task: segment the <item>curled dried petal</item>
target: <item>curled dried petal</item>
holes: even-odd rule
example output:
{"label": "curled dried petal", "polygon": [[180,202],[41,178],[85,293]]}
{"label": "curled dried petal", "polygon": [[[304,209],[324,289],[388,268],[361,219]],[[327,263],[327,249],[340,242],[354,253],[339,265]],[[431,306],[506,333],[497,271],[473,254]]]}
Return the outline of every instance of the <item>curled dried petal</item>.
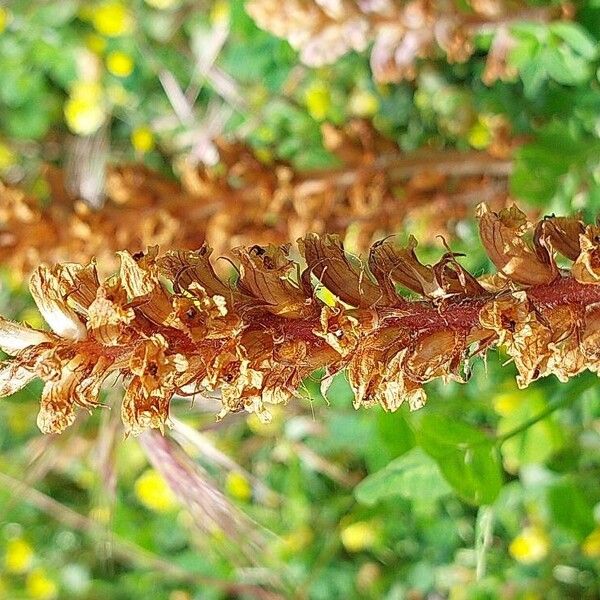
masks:
{"label": "curled dried petal", "polygon": [[390,290],[390,282],[399,284],[422,295],[432,297],[443,295],[444,291],[437,282],[433,268],[422,264],[418,259],[415,252],[417,242],[414,236],[410,236],[406,248],[396,247],[389,238],[373,245],[369,258],[369,267],[380,284]]}
{"label": "curled dried petal", "polygon": [[538,246],[534,251],[522,238],[529,228],[525,214],[515,206],[497,213],[490,211],[486,204],[482,203],[478,208],[479,228],[481,240],[491,260],[501,272],[515,282],[526,285],[541,285],[550,283],[555,280],[558,275],[558,270],[554,261],[548,251]]}
{"label": "curled dried petal", "polygon": [[380,298],[381,294],[377,287],[368,277],[365,271],[352,264],[345,253],[338,237],[332,235],[318,236],[314,234],[309,234],[298,242],[309,269],[327,288],[347,304],[354,306],[374,306]]}
{"label": "curled dried petal", "polygon": [[596,226],[588,226],[584,234],[580,234],[580,253],[572,267],[572,273],[574,278],[581,283],[588,284],[596,284],[600,283],[600,227]]}
{"label": "curled dried petal", "polygon": [[579,236],[585,232],[585,227],[579,218],[571,217],[560,217],[553,216],[545,218],[536,225],[534,236],[534,240],[547,239],[553,248],[569,259],[573,260],[577,259],[581,250]]}
{"label": "curled dried petal", "polygon": [[291,282],[290,273],[295,264],[287,257],[287,247],[279,248],[271,245],[266,247],[255,245],[248,249],[238,248],[234,250],[240,260],[240,278],[239,289],[244,293],[253,297],[275,314],[285,314],[291,318],[303,316],[304,309],[307,305],[307,299],[301,288]]}
{"label": "curled dried petal", "polygon": [[36,330],[31,328],[0,317],[0,349],[10,355],[14,355],[25,348],[50,341],[51,337],[48,333]]}
{"label": "curled dried petal", "polygon": [[19,361],[4,363],[0,368],[0,397],[10,396],[20,390],[38,376],[32,369],[28,369],[22,366]]}
{"label": "curled dried petal", "polygon": [[60,283],[56,275],[48,267],[41,266],[33,272],[30,281],[30,291],[44,319],[55,333],[61,337],[73,340],[82,340],[86,338],[87,331],[85,326],[74,311],[68,305],[61,292]]}

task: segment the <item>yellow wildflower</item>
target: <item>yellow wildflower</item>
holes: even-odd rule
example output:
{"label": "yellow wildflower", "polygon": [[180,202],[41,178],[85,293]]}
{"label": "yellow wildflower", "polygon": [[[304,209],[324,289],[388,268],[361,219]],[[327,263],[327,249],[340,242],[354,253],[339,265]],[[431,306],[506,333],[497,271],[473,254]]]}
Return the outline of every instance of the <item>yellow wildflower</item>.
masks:
{"label": "yellow wildflower", "polygon": [[10,21],[10,15],[9,11],[5,8],[4,7],[0,7],[0,33],[1,33],[5,30],[7,26]]}
{"label": "yellow wildflower", "polygon": [[372,92],[365,89],[356,89],[349,98],[349,103],[348,108],[351,115],[363,118],[370,117],[376,114],[379,108],[379,98]]}
{"label": "yellow wildflower", "polygon": [[26,580],[26,589],[29,596],[35,600],[52,600],[58,597],[58,589],[55,581],[49,578],[44,569],[38,568],[29,573]]}
{"label": "yellow wildflower", "polygon": [[525,527],[518,536],[513,539],[509,547],[509,552],[514,559],[524,564],[532,564],[540,561],[548,555],[549,545],[549,540],[545,531],[539,526]]}
{"label": "yellow wildflower", "polygon": [[600,558],[600,525],[591,533],[585,539],[582,544],[582,551],[585,556],[592,558]]}
{"label": "yellow wildflower", "polygon": [[81,135],[89,135],[97,131],[105,121],[107,115],[105,105],[102,89],[98,83],[94,82],[79,81],[73,85],[70,92],[70,96],[65,105],[64,110],[66,122],[70,129],[75,133]]}
{"label": "yellow wildflower", "polygon": [[481,120],[479,120],[470,128],[468,135],[468,141],[473,148],[480,149],[485,149],[492,143],[492,133],[489,126]]}
{"label": "yellow wildflower", "polygon": [[140,126],[133,129],[131,136],[131,141],[132,145],[137,152],[145,153],[150,151],[154,148],[155,144],[154,136],[152,130],[146,126]]}
{"label": "yellow wildflower", "polygon": [[34,553],[32,548],[26,541],[21,538],[13,538],[8,541],[4,561],[6,570],[11,573],[18,574],[26,572],[30,568]]}
{"label": "yellow wildflower", "polygon": [[252,497],[252,488],[247,478],[242,473],[233,471],[228,473],[225,484],[225,489],[230,496],[241,501],[246,502]]}
{"label": "yellow wildflower", "polygon": [[6,144],[0,143],[0,170],[4,170],[16,163],[16,156]]}
{"label": "yellow wildflower", "polygon": [[346,526],[341,532],[341,541],[345,548],[349,552],[359,552],[371,548],[376,544],[378,537],[378,529],[373,522],[363,521],[359,521]]}
{"label": "yellow wildflower", "polygon": [[164,480],[156,470],[152,469],[148,469],[139,477],[135,483],[135,494],[139,501],[145,506],[151,510],[161,513],[172,511],[177,505],[176,499]]}
{"label": "yellow wildflower", "polygon": [[101,34],[110,37],[116,37],[125,35],[131,33],[133,29],[133,19],[131,14],[123,3],[115,0],[109,0],[97,6],[93,14],[92,21],[94,28]]}
{"label": "yellow wildflower", "polygon": [[92,52],[96,54],[102,54],[106,50],[107,44],[107,40],[103,37],[95,33],[91,33],[86,36],[85,41],[86,47]]}
{"label": "yellow wildflower", "polygon": [[116,77],[128,77],[133,72],[134,66],[134,62],[131,56],[124,52],[120,51],[111,51],[106,58],[106,65],[109,72]]}
{"label": "yellow wildflower", "polygon": [[496,413],[504,417],[509,415],[516,411],[523,403],[523,399],[518,391],[496,394],[492,401],[493,407]]}
{"label": "yellow wildflower", "polygon": [[213,25],[225,25],[228,23],[230,15],[230,10],[229,3],[225,0],[216,0],[211,9],[210,14],[210,20]]}
{"label": "yellow wildflower", "polygon": [[316,120],[320,121],[325,119],[331,107],[331,96],[329,88],[322,82],[315,82],[309,86],[305,93],[305,102],[310,115]]}
{"label": "yellow wildflower", "polygon": [[282,550],[286,556],[291,556],[297,554],[302,551],[310,545],[314,538],[314,531],[307,525],[302,525],[297,529],[282,537]]}

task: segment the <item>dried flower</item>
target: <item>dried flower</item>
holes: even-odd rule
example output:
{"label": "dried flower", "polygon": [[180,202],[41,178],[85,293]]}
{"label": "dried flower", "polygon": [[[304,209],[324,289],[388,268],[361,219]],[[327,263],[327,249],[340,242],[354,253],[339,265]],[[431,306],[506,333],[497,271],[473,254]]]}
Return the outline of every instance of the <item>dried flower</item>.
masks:
{"label": "dried flower", "polygon": [[[437,234],[451,234],[453,224],[465,217],[476,200],[484,198],[500,209],[506,202],[511,161],[479,152],[422,152],[407,156],[363,121],[356,121],[342,131],[324,125],[324,140],[329,149],[341,159],[344,167],[329,171],[298,173],[285,164],[264,165],[243,145],[220,142],[221,163],[218,168],[183,166],[181,185],[141,166],[110,166],[106,181],[106,204],[98,212],[67,192],[63,173],[48,167],[46,176],[51,188],[52,201],[43,206],[20,190],[0,184],[0,263],[9,265],[13,271],[28,276],[40,263],[87,262],[95,256],[100,274],[111,273],[118,265],[114,255],[123,248],[136,252],[157,244],[163,249],[197,249],[206,241],[218,255],[227,254],[232,247],[256,244],[282,244],[311,232],[340,234],[351,251],[365,251],[377,236],[398,232],[408,214],[426,223],[431,241]],[[138,150],[150,149],[146,139]]]}
{"label": "dried flower", "polygon": [[[495,277],[476,279],[462,268],[450,251],[434,266],[421,264],[415,252],[416,241],[401,249],[390,237],[372,247],[366,266],[348,256],[337,236],[309,234],[298,242],[307,267],[302,271],[289,256],[289,246],[255,246],[234,249],[240,277],[234,286],[217,277],[206,245],[198,251],[171,251],[160,257],[156,247],[134,254],[121,251],[119,272],[101,283],[94,262],[84,267],[69,264],[35,270],[31,283],[35,300],[54,331],[41,332],[4,320],[0,321],[0,347],[13,356],[0,368],[0,393],[8,396],[36,377],[45,381],[38,424],[44,432],[60,432],[73,422],[77,406],[89,410],[98,405],[101,382],[112,373],[121,376],[127,385],[121,414],[128,434],[169,425],[169,404],[174,394],[221,391],[222,415],[244,410],[269,420],[269,405],[285,402],[296,394],[300,382],[317,369],[325,368],[326,379],[346,368],[357,406],[379,404],[392,411],[406,402],[413,410],[425,404],[424,383],[437,378],[464,381],[469,361],[492,346],[503,345],[516,364],[520,388],[551,373],[563,381],[585,370],[600,371],[600,286],[596,280],[600,242],[597,228],[573,219],[549,217],[533,228],[515,206],[494,214],[484,205],[478,210],[482,242],[499,271]],[[574,263],[570,272],[556,267],[554,248],[563,248]],[[314,281],[330,290],[333,299],[326,304],[315,291]],[[422,297],[413,301],[397,294],[396,285],[405,287]],[[578,242],[578,257],[572,252]]]}
{"label": "dried flower", "polygon": [[505,62],[513,42],[506,25],[516,20],[548,20],[561,12],[543,8],[533,9],[522,3],[509,3],[504,0],[471,0],[470,11],[449,0],[412,0],[400,3],[389,0],[289,0],[283,5],[275,0],[250,0],[246,6],[248,12],[258,25],[279,37],[287,39],[292,46],[300,52],[300,58],[305,64],[316,67],[332,63],[352,50],[362,52],[372,43],[371,66],[375,79],[382,83],[413,79],[417,74],[417,59],[435,57],[441,49],[450,62],[465,62],[474,52],[473,36],[481,32],[498,31],[489,53],[483,80],[489,84],[499,78],[514,77],[515,73]]}

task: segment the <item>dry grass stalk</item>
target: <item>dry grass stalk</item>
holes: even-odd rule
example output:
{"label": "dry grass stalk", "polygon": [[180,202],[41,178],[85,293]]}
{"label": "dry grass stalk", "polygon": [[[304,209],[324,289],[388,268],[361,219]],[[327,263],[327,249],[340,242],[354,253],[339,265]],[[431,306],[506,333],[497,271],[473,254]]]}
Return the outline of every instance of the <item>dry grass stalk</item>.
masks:
{"label": "dry grass stalk", "polygon": [[[355,394],[355,407],[380,404],[387,410],[395,410],[405,402],[414,410],[425,403],[424,383],[436,378],[465,381],[470,360],[493,346],[504,346],[517,367],[520,387],[552,373],[562,382],[586,369],[597,372],[600,366],[600,228],[573,218],[548,217],[532,227],[516,206],[496,214],[481,204],[478,213],[482,242],[498,272],[478,279],[461,268],[456,255],[448,251],[435,266],[422,265],[415,254],[416,240],[401,248],[390,237],[372,246],[366,267],[350,259],[337,236],[309,234],[298,241],[307,267],[303,270],[287,256],[289,247],[261,246],[234,249],[239,277],[235,285],[219,278],[213,270],[207,245],[196,251],[171,251],[160,257],[157,247],[135,254],[121,251],[119,272],[101,283],[94,262],[85,266],[69,264],[37,268],[30,281],[31,292],[52,332],[40,331],[4,319],[0,325],[0,347],[12,357],[0,369],[0,395],[12,394],[37,377],[45,381],[38,423],[43,432],[60,432],[73,423],[78,406],[89,410],[99,405],[99,390],[104,379],[115,372],[126,382],[121,415],[128,434],[168,426],[170,398],[184,392],[220,390],[222,406],[219,416],[244,410],[269,419],[269,406],[293,398],[302,380],[318,369],[325,369],[325,381],[344,368]],[[569,270],[560,269],[555,261],[556,251],[574,262]],[[397,285],[420,295],[412,300],[398,294]]]}

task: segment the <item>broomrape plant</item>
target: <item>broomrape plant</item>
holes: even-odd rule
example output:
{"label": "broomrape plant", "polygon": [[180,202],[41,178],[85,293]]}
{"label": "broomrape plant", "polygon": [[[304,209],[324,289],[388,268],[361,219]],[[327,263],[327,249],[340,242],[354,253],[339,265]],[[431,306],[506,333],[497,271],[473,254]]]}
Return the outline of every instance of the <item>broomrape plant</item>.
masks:
{"label": "broomrape plant", "polygon": [[[11,356],[0,369],[0,396],[11,395],[37,376],[45,382],[37,424],[43,432],[61,432],[74,422],[77,406],[90,410],[99,405],[101,383],[112,373],[126,381],[121,415],[128,435],[169,424],[169,407],[172,396],[219,390],[222,406],[219,417],[245,409],[269,420],[268,406],[293,398],[302,379],[323,368],[323,392],[333,375],[345,368],[358,407],[379,404],[391,412],[406,402],[414,410],[426,403],[423,384],[436,378],[466,381],[471,360],[495,346],[503,346],[516,365],[520,388],[549,373],[564,381],[586,369],[598,373],[600,361],[600,227],[567,217],[547,217],[532,226],[516,206],[494,213],[483,203],[478,210],[481,241],[498,272],[475,279],[457,261],[457,255],[449,251],[433,267],[418,262],[414,237],[402,248],[390,237],[372,245],[366,266],[353,261],[336,236],[309,234],[298,241],[305,268],[290,258],[290,246],[256,246],[234,249],[239,277],[233,285],[216,276],[210,261],[211,250],[205,245],[197,251],[171,251],[161,256],[157,246],[135,254],[121,251],[119,272],[100,283],[95,263],[40,266],[29,281],[34,300],[53,331],[41,331],[4,319],[0,320],[0,347]],[[560,268],[554,260],[557,252],[573,262],[569,270]],[[399,285],[419,295],[414,300],[397,294]],[[322,286],[333,294],[322,294]]]}

